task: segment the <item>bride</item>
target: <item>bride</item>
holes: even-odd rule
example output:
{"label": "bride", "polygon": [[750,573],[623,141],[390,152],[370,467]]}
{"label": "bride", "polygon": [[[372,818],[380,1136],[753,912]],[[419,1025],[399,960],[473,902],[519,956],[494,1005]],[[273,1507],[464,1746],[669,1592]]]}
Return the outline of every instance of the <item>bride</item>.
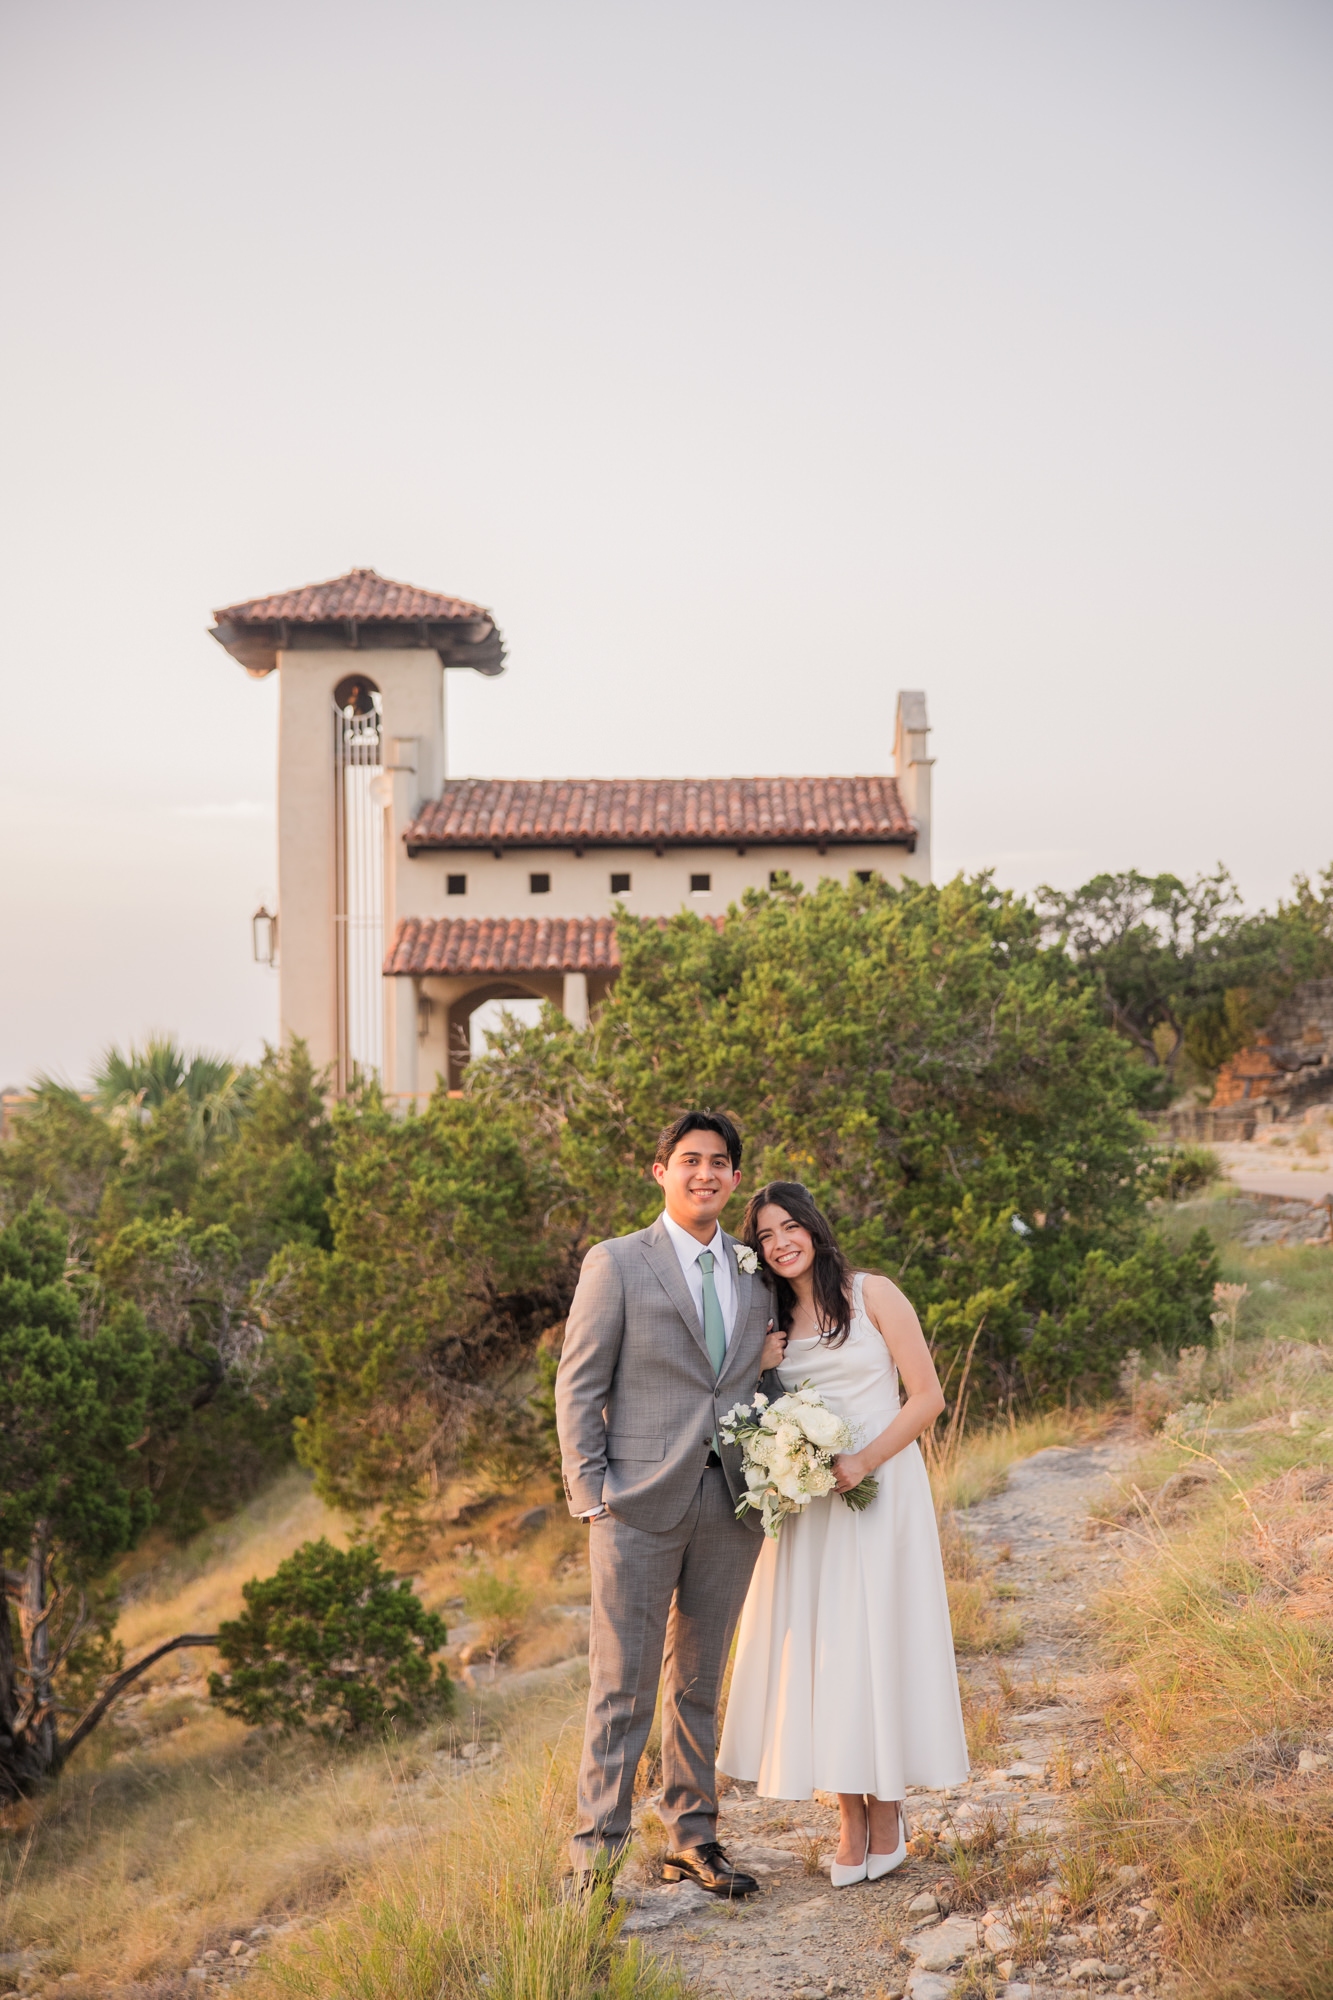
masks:
{"label": "bride", "polygon": [[831,1494],[784,1518],[777,1541],[765,1540],[744,1607],[718,1763],[733,1778],[755,1781],[761,1796],[800,1801],[818,1789],[838,1793],[841,1837],[831,1875],[834,1888],[886,1875],[905,1859],[906,1830],[901,1806],[908,1785],[945,1788],[962,1782],[968,1769],[945,1583],[929,1481],[916,1440],[943,1410],[944,1398],[916,1314],[900,1290],[884,1276],[852,1271],[825,1218],[802,1184],[780,1180],[759,1189],[747,1206],[740,1236],[760,1257],[776,1295],[779,1326],[788,1336],[780,1376],[785,1390],[809,1382],[864,1442],[833,1462],[839,1494],[874,1474],[879,1495],[859,1513]]}

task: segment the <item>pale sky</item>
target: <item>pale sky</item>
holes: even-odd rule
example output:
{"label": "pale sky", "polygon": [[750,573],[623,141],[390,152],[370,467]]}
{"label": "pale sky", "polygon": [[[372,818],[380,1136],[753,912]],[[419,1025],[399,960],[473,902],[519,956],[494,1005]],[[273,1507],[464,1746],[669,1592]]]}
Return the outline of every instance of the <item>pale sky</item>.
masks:
{"label": "pale sky", "polygon": [[989,866],[1016,888],[1130,866],[1188,872],[1226,861],[1256,903],[1333,858],[1330,495],[1333,460],[1333,9],[1296,0],[619,0],[118,2],[0,4],[0,484],[0,648],[5,728],[0,1084],[49,1068],[81,1080],[103,1046],[156,1028],[248,1057],[276,1030],[276,978],[250,962],[249,913],[274,886],[275,682],[253,683],[206,635],[212,607],[362,565],[493,608],[510,648],[505,678],[450,677],[451,772],[525,775],[840,772],[889,769],[895,690],[924,687],[934,728],[937,876]]}

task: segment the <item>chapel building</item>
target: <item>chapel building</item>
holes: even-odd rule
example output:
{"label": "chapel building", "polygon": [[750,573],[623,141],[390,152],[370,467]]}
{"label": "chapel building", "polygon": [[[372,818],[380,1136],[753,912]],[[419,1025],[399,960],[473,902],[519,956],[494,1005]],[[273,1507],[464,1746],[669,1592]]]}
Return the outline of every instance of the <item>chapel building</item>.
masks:
{"label": "chapel building", "polygon": [[718,923],[748,887],[766,888],[781,871],[812,889],[822,877],[930,881],[931,816],[925,694],[899,693],[891,770],[852,777],[449,779],[446,766],[444,671],[464,667],[491,677],[505,671],[504,646],[493,615],[476,604],[355,569],[342,577],[219,609],[211,635],[255,678],[279,672],[278,841],[281,1036],[305,1038],[316,1066],[331,1065],[341,1092],[357,1070],[378,1072],[387,1095],[423,1101],[441,1075],[456,1089],[468,1057],[470,1015],[487,999],[543,998],[581,1027],[618,974],[615,911],[663,920],[686,908]]}

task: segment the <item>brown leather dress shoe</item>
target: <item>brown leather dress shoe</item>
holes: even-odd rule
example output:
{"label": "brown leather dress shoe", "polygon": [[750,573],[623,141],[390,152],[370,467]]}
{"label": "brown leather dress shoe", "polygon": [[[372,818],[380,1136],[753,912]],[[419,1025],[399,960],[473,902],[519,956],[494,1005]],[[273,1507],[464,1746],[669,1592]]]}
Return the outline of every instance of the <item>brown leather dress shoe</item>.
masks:
{"label": "brown leather dress shoe", "polygon": [[758,1892],[759,1884],[755,1878],[733,1867],[720,1844],[715,1841],[665,1856],[662,1868],[663,1880],[669,1883],[689,1878],[711,1894],[728,1898],[745,1897]]}

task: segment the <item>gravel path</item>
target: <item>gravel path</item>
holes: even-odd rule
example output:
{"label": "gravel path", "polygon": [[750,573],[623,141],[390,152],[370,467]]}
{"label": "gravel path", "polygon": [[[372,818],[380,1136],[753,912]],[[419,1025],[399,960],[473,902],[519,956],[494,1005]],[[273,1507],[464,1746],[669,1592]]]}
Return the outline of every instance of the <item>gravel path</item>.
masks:
{"label": "gravel path", "polygon": [[[942,2000],[954,1990],[961,1961],[986,1950],[985,1912],[948,1914],[949,1877],[940,1856],[913,1858],[884,1882],[834,1892],[826,1878],[838,1827],[833,1799],[790,1805],[755,1797],[751,1786],[736,1786],[722,1801],[720,1834],[732,1857],[760,1877],[763,1893],[748,1904],[722,1905],[687,1883],[671,1888],[621,1877],[633,1907],[625,1929],[693,1977],[711,2000],[786,2000],[790,1995],[845,1994],[872,2000]],[[1116,1574],[1122,1537],[1090,1529],[1087,1510],[1134,1453],[1129,1433],[1115,1431],[1094,1444],[1043,1450],[1014,1467],[1004,1492],[972,1509],[967,1528],[997,1566],[997,1580],[1024,1624],[1022,1645],[1003,1659],[963,1664],[964,1684],[974,1694],[1001,1693],[1006,1674],[1019,1699],[1006,1716],[1007,1751],[996,1769],[977,1766],[966,1784],[949,1793],[912,1792],[907,1803],[909,1833],[966,1831],[993,1810],[1024,1833],[1044,1826],[1058,1845],[1070,1794],[1057,1788],[1057,1769],[1085,1761],[1097,1737],[1100,1711],[1086,1605]],[[989,1932],[994,1991],[1016,2000],[1058,1992],[1152,1992],[1160,1982],[1151,1942],[1156,1915],[1134,1903],[1134,1886],[1125,1882],[1099,1928],[1057,1917],[1042,1970],[1005,1980],[1008,1940],[1003,1928]],[[922,1895],[934,1895],[942,1909],[931,1916],[907,1908]],[[1039,1895],[1052,1899],[1050,1879]]]}

